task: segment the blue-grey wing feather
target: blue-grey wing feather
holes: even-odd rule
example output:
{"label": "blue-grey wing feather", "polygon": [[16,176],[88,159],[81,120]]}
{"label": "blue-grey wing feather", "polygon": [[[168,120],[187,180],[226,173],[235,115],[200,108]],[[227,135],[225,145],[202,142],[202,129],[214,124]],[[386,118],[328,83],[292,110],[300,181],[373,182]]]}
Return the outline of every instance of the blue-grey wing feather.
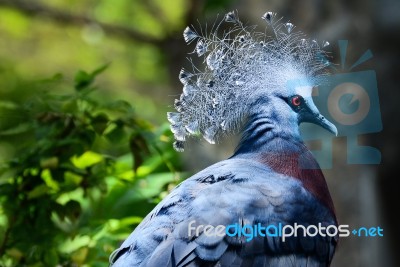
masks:
{"label": "blue-grey wing feather", "polygon": [[173,190],[169,196],[157,205],[155,209],[151,212],[110,258],[113,266],[207,266],[206,261],[213,266],[326,266],[331,260],[336,240],[325,240],[305,238],[290,239],[284,243],[277,237],[254,238],[251,242],[246,242],[245,237],[231,237],[227,236],[219,237],[208,237],[201,232],[199,236],[189,235],[188,226],[191,221],[197,221],[192,225],[225,225],[237,223],[252,225],[258,223],[265,225],[272,223],[284,223],[293,224],[298,217],[305,221],[310,220],[332,224],[334,220],[327,210],[315,200],[311,194],[304,189],[298,180],[274,172],[264,165],[253,161],[241,159],[231,159],[212,165],[186,180]]}

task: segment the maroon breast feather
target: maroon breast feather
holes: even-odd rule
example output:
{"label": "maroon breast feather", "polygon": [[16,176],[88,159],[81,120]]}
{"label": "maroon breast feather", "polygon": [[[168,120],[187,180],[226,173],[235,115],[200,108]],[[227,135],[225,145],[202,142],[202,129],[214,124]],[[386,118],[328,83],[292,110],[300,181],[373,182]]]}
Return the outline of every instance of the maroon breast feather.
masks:
{"label": "maroon breast feather", "polygon": [[337,223],[334,207],[328,188],[325,178],[318,164],[310,151],[305,147],[302,151],[296,152],[274,152],[262,153],[258,160],[272,169],[277,172],[297,179],[301,181],[305,189],[307,190],[324,205],[328,208]]}

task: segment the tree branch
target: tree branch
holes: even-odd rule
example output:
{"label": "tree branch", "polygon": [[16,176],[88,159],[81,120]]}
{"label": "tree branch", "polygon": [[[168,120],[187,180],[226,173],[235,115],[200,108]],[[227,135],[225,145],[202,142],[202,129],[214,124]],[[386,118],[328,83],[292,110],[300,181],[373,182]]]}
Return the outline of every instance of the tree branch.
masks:
{"label": "tree branch", "polygon": [[109,24],[100,22],[92,18],[82,15],[73,14],[57,9],[43,5],[39,3],[33,1],[13,0],[0,0],[0,6],[16,9],[18,11],[28,16],[35,16],[40,15],[51,19],[55,22],[61,24],[68,24],[73,25],[80,26],[88,24],[95,24],[102,28],[105,33],[112,35],[116,35],[128,38],[129,39],[140,42],[153,44],[159,46],[163,44],[163,40],[152,37],[136,31],[133,29],[122,26]]}

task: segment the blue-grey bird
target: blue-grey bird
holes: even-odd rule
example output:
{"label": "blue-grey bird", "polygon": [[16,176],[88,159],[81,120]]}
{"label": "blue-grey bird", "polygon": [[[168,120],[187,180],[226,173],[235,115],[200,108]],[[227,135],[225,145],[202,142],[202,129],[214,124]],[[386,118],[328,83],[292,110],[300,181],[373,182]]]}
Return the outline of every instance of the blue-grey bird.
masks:
{"label": "blue-grey bird", "polygon": [[[337,135],[336,127],[321,115],[311,98],[312,88],[318,84],[329,63],[324,55],[323,48],[328,42],[321,44],[314,40],[305,39],[302,33],[295,31],[292,23],[282,23],[273,12],[266,12],[263,17],[270,31],[256,32],[254,27],[245,27],[235,12],[231,12],[205,36],[189,27],[184,30],[185,42],[197,42],[193,53],[203,59],[204,67],[198,67],[191,60],[193,71],[182,70],[179,77],[184,86],[182,95],[175,102],[176,112],[167,113],[176,140],[174,146],[176,150],[183,151],[186,139],[191,136],[203,136],[206,141],[213,143],[219,138],[241,130],[242,137],[233,156],[206,168],[181,183],[162,201],[154,209],[110,257],[111,264],[116,267],[125,266],[175,267],[180,266],[329,266],[333,256],[338,239],[337,223],[334,208],[324,176],[317,162],[302,140],[298,125],[303,122],[314,123]],[[234,26],[228,30],[221,27],[224,22]],[[289,235],[296,225],[296,235]]]}

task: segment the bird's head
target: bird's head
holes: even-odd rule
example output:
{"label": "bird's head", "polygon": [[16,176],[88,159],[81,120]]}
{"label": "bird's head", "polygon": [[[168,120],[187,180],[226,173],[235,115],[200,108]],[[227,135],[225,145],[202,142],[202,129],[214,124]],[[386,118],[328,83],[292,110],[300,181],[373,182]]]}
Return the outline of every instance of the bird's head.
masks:
{"label": "bird's head", "polygon": [[276,19],[276,13],[266,12],[263,17],[271,34],[256,32],[254,27],[245,27],[233,11],[224,16],[224,21],[235,26],[219,35],[222,22],[214,26],[212,32],[203,35],[188,27],[184,31],[185,42],[197,41],[194,52],[200,57],[204,59],[205,66],[202,71],[192,61],[192,70],[181,70],[179,77],[184,86],[180,98],[175,100],[175,108],[178,112],[169,112],[168,116],[175,139],[174,148],[179,151],[183,151],[185,141],[188,136],[202,136],[210,143],[214,143],[218,137],[237,132],[246,119],[254,115],[262,115],[270,119],[271,123],[287,132],[298,132],[298,125],[303,122],[308,122],[316,124],[337,135],[336,127],[320,114],[312,99],[312,88],[318,85],[326,67],[330,64],[322,48],[329,43],[318,44],[315,40],[310,41],[304,38],[303,33],[293,31],[294,25],[290,23],[280,23],[281,19]]}
{"label": "bird's head", "polygon": [[[323,128],[336,135],[338,134],[336,126],[324,117],[319,111],[314,102],[312,97],[314,86],[305,79],[295,79],[287,81],[286,86],[277,88],[270,90],[261,91],[260,95],[255,95],[250,105],[248,116],[255,115],[258,117],[264,116],[269,119],[269,123],[279,130],[289,133],[298,134],[298,126],[304,122],[315,124]],[[281,75],[286,75],[282,73]]]}

